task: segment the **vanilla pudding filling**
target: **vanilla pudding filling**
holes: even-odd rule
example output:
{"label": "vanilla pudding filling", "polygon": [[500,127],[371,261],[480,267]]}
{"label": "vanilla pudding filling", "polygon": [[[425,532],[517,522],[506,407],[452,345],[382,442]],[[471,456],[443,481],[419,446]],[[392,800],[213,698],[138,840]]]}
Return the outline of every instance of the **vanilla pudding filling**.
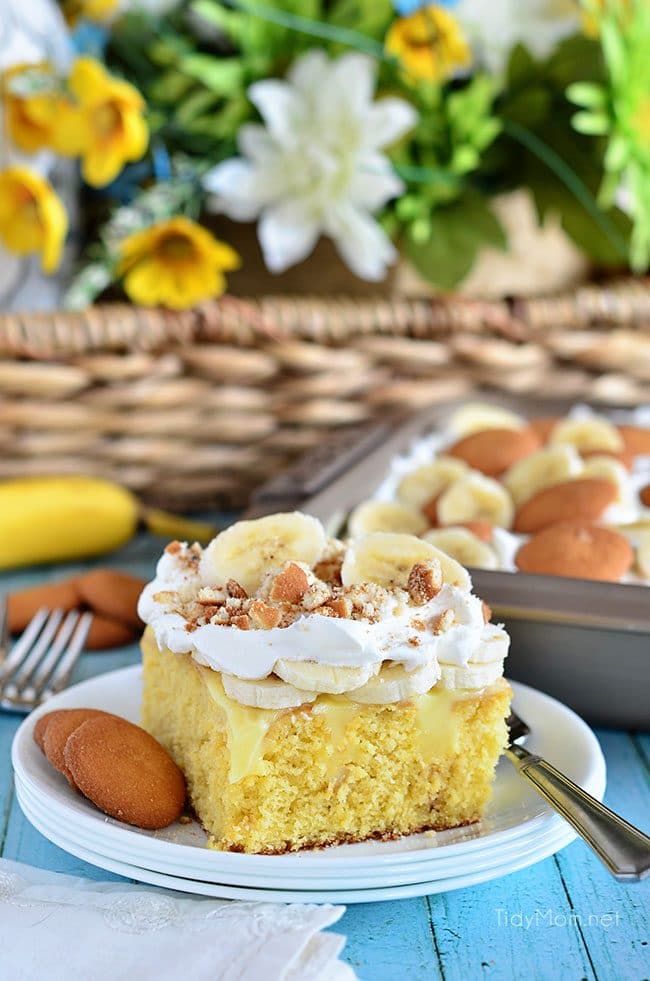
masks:
{"label": "vanilla pudding filling", "polygon": [[[159,649],[190,656],[199,666],[221,673],[227,695],[250,706],[245,690],[240,691],[233,679],[248,683],[265,680],[279,685],[278,699],[290,689],[297,694],[292,705],[314,700],[319,694],[373,704],[402,700],[396,696],[410,692],[418,696],[435,687],[449,691],[479,691],[501,678],[510,640],[502,627],[485,621],[483,602],[464,587],[443,581],[433,596],[416,603],[404,588],[381,588],[369,584],[373,602],[354,609],[349,616],[332,615],[330,608],[293,610],[291,622],[264,630],[225,622],[198,622],[189,616],[202,590],[215,588],[215,577],[199,545],[177,544],[159,560],[154,580],[147,585],[139,601],[138,614],[150,627]],[[247,610],[268,588],[255,590],[245,601],[225,599],[222,609]],[[300,562],[312,584],[323,585],[306,566]],[[363,584],[349,594],[364,597]],[[267,579],[283,571],[280,567],[268,571]],[[222,589],[228,573],[224,573],[216,589]],[[261,697],[257,707],[267,708]],[[224,619],[217,609],[216,619]],[[317,683],[310,687],[311,676]]]}

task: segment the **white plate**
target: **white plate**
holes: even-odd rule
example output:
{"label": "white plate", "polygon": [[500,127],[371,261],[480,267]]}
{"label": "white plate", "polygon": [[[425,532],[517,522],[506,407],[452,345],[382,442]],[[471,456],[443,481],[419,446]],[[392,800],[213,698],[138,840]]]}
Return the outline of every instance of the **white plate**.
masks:
{"label": "white plate", "polygon": [[250,901],[352,904],[385,901],[429,895],[472,886],[522,870],[558,852],[575,837],[571,829],[566,825],[557,832],[553,841],[542,847],[535,845],[517,859],[476,871],[472,862],[472,872],[436,880],[370,888],[305,890],[295,887],[289,889],[249,888],[196,880],[167,874],[126,863],[88,849],[65,836],[59,827],[53,828],[47,820],[33,811],[17,785],[17,798],[25,815],[36,828],[55,844],[84,861],[114,873],[149,884],[179,891],[225,899]]}
{"label": "white plate", "polygon": [[[37,819],[41,832],[45,828],[71,846],[78,846],[88,852],[134,867],[141,867],[140,858],[132,852],[127,852],[111,843],[109,847],[75,829],[73,836],[43,799],[39,799],[18,777],[15,784],[20,806],[29,811],[30,820]],[[382,888],[388,874],[393,887],[434,880],[451,878],[456,875],[466,873],[468,866],[467,859],[460,856],[431,862],[412,863],[403,867],[391,867],[388,873],[384,870],[372,874],[361,871],[355,873],[351,880],[356,890]],[[559,820],[543,832],[525,840],[518,839],[498,847],[482,850],[472,856],[471,869],[477,872],[491,869],[519,859],[540,849],[554,849],[559,841],[564,845],[575,836],[565,822]],[[339,878],[328,878],[308,872],[297,877],[275,876],[268,887],[275,889],[323,890],[326,886],[336,890],[348,884]],[[267,880],[255,874],[232,874],[228,875],[228,884],[236,886],[257,888]],[[155,871],[165,875],[179,876],[197,881],[201,878],[195,874],[190,876],[180,870],[178,863],[160,860],[156,861]]]}
{"label": "white plate", "polygon": [[[198,824],[176,825],[158,832],[145,832],[107,818],[71,789],[63,777],[51,768],[33,741],[33,727],[38,716],[56,708],[89,706],[107,710],[138,722],[141,693],[141,668],[132,667],[93,678],[65,691],[28,717],[17,731],[11,755],[18,780],[33,801],[41,804],[74,843],[91,851],[151,871],[228,885],[264,884],[270,888],[358,888],[360,882],[390,887],[410,873],[422,882],[472,871],[480,853],[508,847],[509,862],[518,854],[525,855],[536,842],[551,842],[563,822],[541,801],[505,760],[499,764],[493,799],[481,824],[432,835],[415,835],[393,842],[370,842],[278,856],[261,856],[221,852],[205,849],[206,836]],[[516,709],[533,728],[530,746],[559,767],[593,795],[602,798],[605,785],[605,764],[596,738],[582,720],[555,700],[524,686],[513,683]],[[493,856],[483,855],[486,863]]]}

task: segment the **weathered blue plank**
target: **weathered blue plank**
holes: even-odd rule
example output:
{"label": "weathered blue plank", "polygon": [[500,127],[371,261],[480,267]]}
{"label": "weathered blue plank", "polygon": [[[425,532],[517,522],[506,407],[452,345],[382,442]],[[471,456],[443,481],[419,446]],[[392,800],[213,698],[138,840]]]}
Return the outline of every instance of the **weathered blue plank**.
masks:
{"label": "weathered blue plank", "polygon": [[10,748],[14,733],[17,727],[17,718],[7,714],[0,713],[0,855],[2,851],[2,846],[5,837],[13,791],[13,781],[10,754]]}
{"label": "weathered blue plank", "polygon": [[633,741],[642,760],[648,773],[650,774],[650,733],[636,733],[632,735]]}
{"label": "weathered blue plank", "polygon": [[125,881],[109,872],[93,866],[69,854],[51,843],[34,828],[24,817],[16,799],[14,798],[11,808],[3,852],[3,857],[53,871],[90,878],[100,881]]}
{"label": "weathered blue plank", "polygon": [[[583,842],[577,842],[556,858],[567,893],[567,902],[579,922],[578,928],[582,934],[598,976],[604,979],[615,978],[641,979],[650,977],[650,882],[638,883],[627,886],[616,882]],[[633,823],[650,832],[650,775],[643,764],[631,738],[627,734],[601,729],[598,734],[608,765],[608,783],[605,802]]]}
{"label": "weathered blue plank", "polygon": [[[484,977],[494,981],[510,981],[514,978],[533,978],[537,981],[554,981],[558,979],[594,979],[586,948],[575,926],[550,930],[545,919],[548,908],[567,913],[567,902],[561,879],[554,861],[550,858],[531,868],[475,887],[429,897],[430,915],[446,981],[462,981]],[[540,956],[540,949],[551,947],[554,955],[547,960]]]}
{"label": "weathered blue plank", "polygon": [[363,981],[436,981],[443,977],[439,968],[431,931],[426,898],[350,906],[341,920],[332,929],[347,936],[344,958],[355,970]]}

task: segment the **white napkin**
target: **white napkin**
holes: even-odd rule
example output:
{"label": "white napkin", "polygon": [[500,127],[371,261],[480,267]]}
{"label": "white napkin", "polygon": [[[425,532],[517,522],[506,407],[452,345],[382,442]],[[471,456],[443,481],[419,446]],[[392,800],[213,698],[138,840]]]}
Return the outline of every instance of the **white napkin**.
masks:
{"label": "white napkin", "polygon": [[177,981],[181,977],[199,981],[349,981],[357,975],[338,958],[346,939],[336,934],[319,932],[342,917],[345,907],[225,901],[190,897],[180,893],[120,883],[105,883],[48,872],[0,858],[0,956],[2,976],[17,981],[64,981],[91,978],[95,981],[127,981],[135,978]]}

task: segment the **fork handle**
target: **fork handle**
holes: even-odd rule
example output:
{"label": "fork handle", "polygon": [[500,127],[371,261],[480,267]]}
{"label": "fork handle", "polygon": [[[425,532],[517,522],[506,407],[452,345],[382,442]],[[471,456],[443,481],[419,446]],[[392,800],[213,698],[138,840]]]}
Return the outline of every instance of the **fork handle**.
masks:
{"label": "fork handle", "polygon": [[592,849],[613,875],[620,881],[637,881],[646,877],[650,872],[650,837],[633,826],[586,792],[548,762],[514,743],[504,751],[518,771],[553,808],[563,817]]}

